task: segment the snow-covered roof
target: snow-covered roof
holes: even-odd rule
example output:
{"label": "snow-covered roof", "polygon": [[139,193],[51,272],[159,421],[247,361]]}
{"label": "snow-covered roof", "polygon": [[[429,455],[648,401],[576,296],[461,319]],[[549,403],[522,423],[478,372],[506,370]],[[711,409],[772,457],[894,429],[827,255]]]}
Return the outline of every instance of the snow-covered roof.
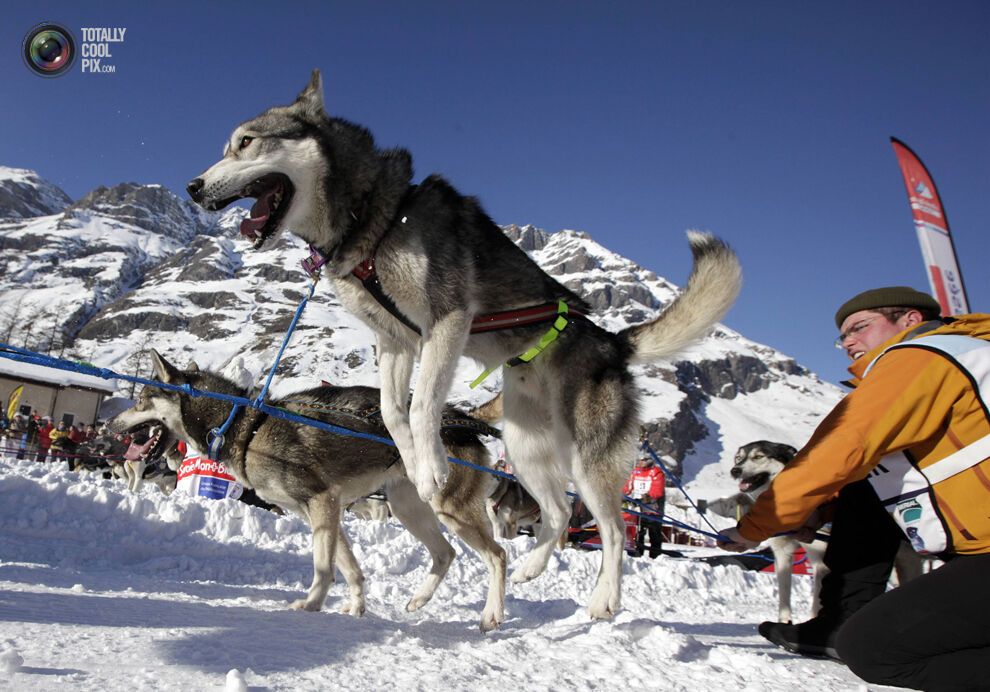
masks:
{"label": "snow-covered roof", "polygon": [[0,357],[0,375],[48,383],[55,385],[93,389],[108,393],[116,392],[116,387],[112,380],[106,380],[99,377],[37,365],[20,362]]}

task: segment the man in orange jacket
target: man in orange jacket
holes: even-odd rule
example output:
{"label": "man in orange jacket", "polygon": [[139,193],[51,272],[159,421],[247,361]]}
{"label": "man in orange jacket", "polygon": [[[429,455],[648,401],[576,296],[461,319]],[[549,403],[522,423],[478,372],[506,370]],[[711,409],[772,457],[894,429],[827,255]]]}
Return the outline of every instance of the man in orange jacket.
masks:
{"label": "man in orange jacket", "polygon": [[[836,314],[840,345],[852,359],[853,391],[827,416],[810,440],[734,529],[723,532],[728,550],[745,550],[776,534],[802,527],[819,506],[835,499],[832,535],[824,561],[831,571],[823,583],[819,616],[798,625],[763,623],[759,632],[771,641],[795,653],[836,657],[869,682],[927,689],[979,689],[987,685],[986,663],[990,654],[990,488],[990,315],[964,315],[940,320],[938,303],[929,296],[906,287],[886,287],[861,293],[844,304]],[[919,553],[943,558],[947,564],[888,593],[883,593],[901,540],[908,540]]]}

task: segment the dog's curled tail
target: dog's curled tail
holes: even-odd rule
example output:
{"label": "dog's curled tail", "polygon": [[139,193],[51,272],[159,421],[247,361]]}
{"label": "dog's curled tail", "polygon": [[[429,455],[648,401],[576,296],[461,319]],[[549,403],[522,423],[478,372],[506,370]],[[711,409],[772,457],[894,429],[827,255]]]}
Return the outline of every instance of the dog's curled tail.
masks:
{"label": "dog's curled tail", "polygon": [[647,362],[669,358],[707,335],[711,329],[729,310],[739,293],[742,281],[742,272],[737,256],[726,243],[708,232],[688,231],[688,238],[694,258],[694,265],[686,287],[676,299],[652,322],[631,327],[620,333],[630,344],[634,361]]}

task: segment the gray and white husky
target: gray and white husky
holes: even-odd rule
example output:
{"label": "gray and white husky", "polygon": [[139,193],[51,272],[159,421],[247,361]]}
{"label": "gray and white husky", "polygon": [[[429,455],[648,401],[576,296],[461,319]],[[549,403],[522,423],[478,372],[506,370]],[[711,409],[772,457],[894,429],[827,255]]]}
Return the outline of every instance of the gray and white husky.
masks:
{"label": "gray and white husky", "polygon": [[[707,503],[707,509],[718,515],[738,520],[749,511],[758,496],[770,487],[772,481],[796,455],[797,450],[789,445],[763,440],[745,444],[737,450],[730,474],[738,483],[739,493]],[[813,577],[812,616],[816,615],[820,606],[819,597],[822,579],[828,571],[824,564],[824,554],[828,543],[816,533],[810,540],[799,540],[791,535],[783,535],[770,538],[765,543],[773,552],[778,589],[778,621],[788,623],[792,620],[791,601],[794,555],[799,547],[803,547],[812,569]]]}
{"label": "gray and white husky", "polygon": [[[771,487],[773,479],[796,457],[797,450],[790,445],[762,440],[742,445],[737,451],[730,474],[738,483],[739,493],[706,503],[707,509],[722,516],[737,520],[749,511],[758,496]],[[822,581],[829,571],[824,563],[828,534],[828,530],[804,531],[800,537],[793,535],[774,536],[764,543],[773,553],[778,586],[778,622],[791,622],[791,595],[793,576],[793,557],[798,548],[803,547],[813,571],[812,616],[816,616],[820,608],[820,593]],[[895,557],[895,584],[902,584],[920,575],[923,571],[923,562],[907,542],[902,542]],[[808,523],[815,524],[820,517],[816,512]]]}
{"label": "gray and white husky", "polygon": [[[357,616],[365,612],[364,578],[340,524],[342,509],[349,503],[385,486],[393,513],[428,550],[433,561],[429,574],[406,606],[412,612],[429,601],[456,556],[437,523],[438,518],[481,556],[490,574],[488,593],[480,624],[482,631],[494,630],[503,620],[506,554],[494,539],[484,503],[494,486],[493,476],[458,465],[450,470],[451,482],[426,505],[406,477],[394,448],[270,416],[251,408],[240,411],[228,431],[219,459],[244,487],[254,488],[259,498],[302,516],[313,529],[314,575],[307,597],[291,604],[294,609],[321,610],[337,565],[347,582],[350,597],[342,611]],[[199,450],[206,450],[209,430],[222,426],[230,411],[230,405],[212,398],[194,397],[146,385],[134,406],[107,423],[113,431],[126,432],[149,427],[164,427],[167,432],[156,437],[156,454],[183,438]],[[335,425],[380,436],[388,434],[378,415],[380,392],[368,387],[319,387],[273,401],[272,405]],[[157,376],[162,382],[243,397],[246,393],[231,381],[193,366],[180,371],[153,350],[152,358]],[[491,466],[488,452],[473,429],[447,427],[442,433],[447,455],[483,466]],[[448,406],[444,414],[460,419],[465,416]]]}
{"label": "gray and white husky", "polygon": [[[518,583],[541,575],[570,515],[564,487],[569,476],[599,525],[603,545],[603,563],[588,606],[592,618],[609,618],[619,610],[624,527],[621,515],[621,490],[632,465],[638,421],[637,393],[628,364],[668,358],[705,336],[735,301],[742,279],[737,257],[722,241],[704,233],[688,233],[695,265],[685,291],[655,320],[613,334],[588,319],[589,307],[581,298],[549,276],[502,232],[473,197],[463,196],[441,177],[433,174],[414,186],[411,155],[404,149],[380,150],[366,128],[326,115],[319,72],[314,70],[311,81],[292,104],[268,110],[234,128],[221,159],[187,185],[191,197],[208,210],[218,210],[241,198],[257,199],[239,230],[259,248],[285,228],[310,243],[314,266],[321,266],[342,303],[376,332],[384,419],[421,498],[428,498],[447,482],[448,467],[438,432],[443,408],[459,356],[466,355],[492,369],[503,365],[504,437],[510,463],[543,510],[536,546],[511,578]],[[407,404],[415,360],[420,362],[410,408]],[[522,357],[539,345],[546,347],[533,358]]]}

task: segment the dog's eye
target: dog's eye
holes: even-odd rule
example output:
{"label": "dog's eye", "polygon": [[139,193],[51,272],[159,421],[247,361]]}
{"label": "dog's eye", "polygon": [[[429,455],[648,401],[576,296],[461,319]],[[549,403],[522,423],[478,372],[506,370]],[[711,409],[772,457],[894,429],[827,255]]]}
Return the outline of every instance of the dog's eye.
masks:
{"label": "dog's eye", "polygon": [[239,145],[239,149],[243,150],[250,145],[254,138],[249,136],[244,136],[241,140]]}

